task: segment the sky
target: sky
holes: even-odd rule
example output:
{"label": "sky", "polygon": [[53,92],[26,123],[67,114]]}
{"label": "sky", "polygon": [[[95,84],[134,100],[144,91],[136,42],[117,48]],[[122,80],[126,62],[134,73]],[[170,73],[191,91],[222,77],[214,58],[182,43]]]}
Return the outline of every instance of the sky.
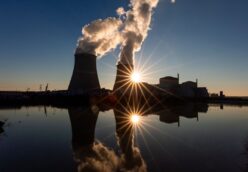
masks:
{"label": "sky", "polygon": [[[226,95],[235,96],[248,96],[248,21],[247,0],[177,0],[174,4],[169,0],[160,0],[157,8],[155,9],[149,34],[142,47],[141,51],[135,55],[135,67],[145,69],[143,81],[154,84],[158,84],[160,76],[175,76],[179,73],[181,82],[198,78],[200,86],[206,86],[211,94],[223,90]],[[38,91],[41,83],[44,88],[47,82],[51,90],[67,89],[72,74],[74,62],[74,54],[78,40],[81,35],[82,27],[94,20],[110,17],[118,17],[115,10],[121,6],[128,10],[129,0],[34,0],[2,0],[0,4],[0,90],[24,90],[28,88]],[[118,48],[97,60],[97,68],[101,87],[112,88],[114,83],[119,50]]]}

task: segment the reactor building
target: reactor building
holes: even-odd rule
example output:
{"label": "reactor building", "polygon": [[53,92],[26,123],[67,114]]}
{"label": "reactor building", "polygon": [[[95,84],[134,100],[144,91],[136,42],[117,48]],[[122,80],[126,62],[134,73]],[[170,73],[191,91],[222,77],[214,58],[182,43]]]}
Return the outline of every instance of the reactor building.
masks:
{"label": "reactor building", "polygon": [[98,77],[96,65],[96,61],[97,57],[94,55],[86,53],[76,53],[75,56],[75,61],[74,68],[70,83],[68,89],[68,90],[70,93],[81,94],[88,93],[95,90],[100,89],[100,85]]}
{"label": "reactor building", "polygon": [[193,81],[187,81],[180,84],[179,81],[179,73],[177,77],[168,76],[161,78],[160,77],[159,83],[157,86],[165,91],[170,93],[179,97],[192,98],[207,98],[210,96],[206,87],[198,87],[198,80],[197,78],[195,82]]}

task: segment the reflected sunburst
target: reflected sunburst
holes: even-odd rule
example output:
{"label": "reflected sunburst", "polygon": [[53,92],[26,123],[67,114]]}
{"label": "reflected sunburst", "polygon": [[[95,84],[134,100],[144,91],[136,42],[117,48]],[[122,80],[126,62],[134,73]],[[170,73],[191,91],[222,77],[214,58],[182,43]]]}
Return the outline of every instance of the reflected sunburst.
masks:
{"label": "reflected sunburst", "polygon": [[140,120],[140,115],[136,114],[132,114],[130,117],[130,120],[132,124],[137,125],[139,124]]}

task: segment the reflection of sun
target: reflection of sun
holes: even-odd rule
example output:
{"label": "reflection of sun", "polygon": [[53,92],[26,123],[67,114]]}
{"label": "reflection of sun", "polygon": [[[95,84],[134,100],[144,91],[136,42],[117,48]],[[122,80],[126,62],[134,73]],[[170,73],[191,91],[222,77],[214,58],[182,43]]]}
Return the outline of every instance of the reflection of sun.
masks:
{"label": "reflection of sun", "polygon": [[141,82],[141,74],[138,72],[133,72],[131,75],[131,81],[135,83],[137,83]]}
{"label": "reflection of sun", "polygon": [[138,124],[140,120],[140,116],[137,114],[132,114],[130,118],[130,119],[133,125],[134,124]]}
{"label": "reflection of sun", "polygon": [[171,0],[171,3],[176,3],[176,0]]}

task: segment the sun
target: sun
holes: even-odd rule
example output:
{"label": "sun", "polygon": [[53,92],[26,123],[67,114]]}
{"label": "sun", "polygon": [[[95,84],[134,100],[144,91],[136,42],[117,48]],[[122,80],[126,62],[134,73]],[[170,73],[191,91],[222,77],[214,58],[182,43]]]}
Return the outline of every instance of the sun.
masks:
{"label": "sun", "polygon": [[137,114],[132,114],[130,118],[130,119],[133,125],[134,124],[138,124],[140,120],[140,116]]}
{"label": "sun", "polygon": [[131,75],[131,81],[135,83],[137,83],[141,82],[141,74],[138,72],[133,72]]}

